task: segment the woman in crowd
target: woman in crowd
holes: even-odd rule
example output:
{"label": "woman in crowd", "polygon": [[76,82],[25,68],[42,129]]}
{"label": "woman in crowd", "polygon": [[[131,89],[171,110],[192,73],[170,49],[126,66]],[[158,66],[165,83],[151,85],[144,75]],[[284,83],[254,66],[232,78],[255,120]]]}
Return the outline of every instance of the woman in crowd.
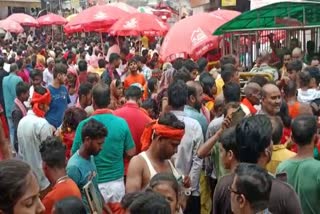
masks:
{"label": "woman in crowd", "polygon": [[121,107],[125,102],[124,94],[123,89],[123,85],[120,80],[116,79],[111,82],[110,87],[111,99],[109,107],[110,109],[115,110]]}

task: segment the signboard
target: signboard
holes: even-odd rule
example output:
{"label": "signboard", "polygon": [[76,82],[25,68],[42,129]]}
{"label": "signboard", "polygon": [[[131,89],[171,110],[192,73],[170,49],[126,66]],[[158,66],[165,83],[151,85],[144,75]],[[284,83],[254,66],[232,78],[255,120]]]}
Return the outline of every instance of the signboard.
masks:
{"label": "signboard", "polygon": [[236,0],[221,0],[221,6],[223,7],[236,6]]}
{"label": "signboard", "polygon": [[191,7],[198,7],[203,5],[211,3],[210,2],[210,0],[190,0],[190,3]]}
{"label": "signboard", "polygon": [[251,0],[250,10],[251,8],[251,10],[255,9],[271,4],[281,2],[302,2],[305,0]]}

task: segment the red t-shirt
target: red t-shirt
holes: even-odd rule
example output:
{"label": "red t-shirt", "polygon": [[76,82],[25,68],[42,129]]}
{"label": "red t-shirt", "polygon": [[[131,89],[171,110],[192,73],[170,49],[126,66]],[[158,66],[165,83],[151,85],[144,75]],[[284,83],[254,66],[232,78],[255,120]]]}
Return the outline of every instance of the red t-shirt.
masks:
{"label": "red t-shirt", "polygon": [[71,197],[73,196],[79,198],[81,201],[81,194],[79,189],[77,185],[72,179],[68,178],[64,180],[63,180],[55,185],[51,191],[42,199],[42,202],[45,207],[45,214],[51,214],[52,212],[53,207],[56,202],[61,200],[67,197]]}
{"label": "red t-shirt", "polygon": [[144,86],[146,82],[145,78],[143,74],[136,74],[134,75],[130,74],[124,81],[124,87],[125,89],[129,88],[132,84],[137,83],[138,83],[142,86]]}
{"label": "red t-shirt", "polygon": [[[126,120],[133,138],[136,148],[136,152],[138,155],[141,151],[141,146],[140,139],[146,125],[152,121],[152,120],[145,112],[141,110],[137,104],[133,103],[126,103],[120,108],[114,111],[114,115],[118,116]],[[129,162],[130,161],[126,158],[124,162],[125,164],[125,175],[127,170],[127,169]]]}

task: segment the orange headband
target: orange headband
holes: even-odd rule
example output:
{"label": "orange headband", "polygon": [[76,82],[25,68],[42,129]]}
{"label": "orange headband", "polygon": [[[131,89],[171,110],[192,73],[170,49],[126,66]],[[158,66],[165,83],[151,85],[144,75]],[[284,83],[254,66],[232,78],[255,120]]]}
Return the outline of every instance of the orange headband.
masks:
{"label": "orange headband", "polygon": [[164,137],[165,138],[169,138],[173,140],[178,140],[180,141],[184,135],[185,132],[184,129],[179,129],[164,125],[159,124],[157,121],[154,121],[152,122],[146,126],[140,139],[141,143],[141,151],[144,151],[148,149],[151,143],[153,133],[158,136]]}

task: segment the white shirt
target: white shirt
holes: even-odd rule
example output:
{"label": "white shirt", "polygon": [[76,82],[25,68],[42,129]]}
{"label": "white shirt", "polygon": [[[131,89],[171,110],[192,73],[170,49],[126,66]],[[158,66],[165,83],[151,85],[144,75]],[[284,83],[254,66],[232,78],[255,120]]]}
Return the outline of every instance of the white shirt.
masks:
{"label": "white shirt", "polygon": [[53,126],[50,125],[45,118],[37,117],[32,110],[28,110],[27,115],[20,120],[17,131],[17,135],[19,147],[19,154],[23,161],[27,162],[35,173],[38,181],[40,185],[40,189],[43,190],[47,188],[50,183],[44,174],[42,168],[42,162],[41,155],[39,149],[40,143],[50,136],[53,136],[54,130]]}
{"label": "white shirt", "polygon": [[47,86],[52,85],[53,79],[53,74],[47,69],[49,68],[46,68],[43,73],[43,82],[47,83],[46,84],[45,87],[49,87]]}

